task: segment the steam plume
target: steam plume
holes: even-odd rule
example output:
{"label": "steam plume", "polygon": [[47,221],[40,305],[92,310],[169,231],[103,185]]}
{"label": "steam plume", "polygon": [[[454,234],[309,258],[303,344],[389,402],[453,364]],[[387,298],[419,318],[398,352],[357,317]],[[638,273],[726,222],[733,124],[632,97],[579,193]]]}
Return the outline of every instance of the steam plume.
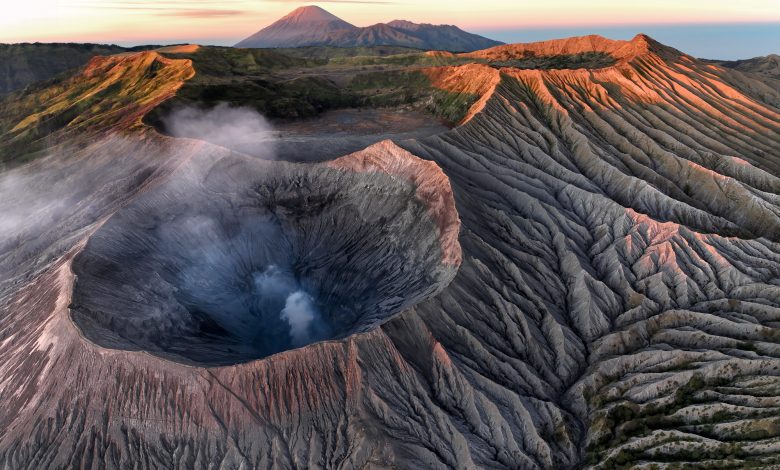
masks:
{"label": "steam plume", "polygon": [[289,295],[286,300],[284,309],[280,312],[280,318],[288,322],[290,329],[290,335],[294,346],[299,346],[307,344],[316,339],[317,334],[315,326],[322,322],[321,316],[314,303],[314,299],[308,294],[303,291],[299,290]]}
{"label": "steam plume", "polygon": [[279,314],[279,318],[289,324],[289,334],[293,346],[302,346],[323,338],[327,336],[327,327],[318,309],[312,296],[300,288],[294,277],[274,265],[270,265],[263,272],[255,274],[255,295],[265,301],[271,301],[284,299],[284,305]]}
{"label": "steam plume", "polygon": [[232,107],[226,103],[222,103],[210,109],[205,109],[189,106],[176,109],[162,119],[166,130],[171,136],[193,138],[203,140],[236,150],[240,150],[244,147],[251,145],[253,154],[265,159],[275,159],[275,152],[273,144],[273,129],[266,118],[253,109],[245,107]]}

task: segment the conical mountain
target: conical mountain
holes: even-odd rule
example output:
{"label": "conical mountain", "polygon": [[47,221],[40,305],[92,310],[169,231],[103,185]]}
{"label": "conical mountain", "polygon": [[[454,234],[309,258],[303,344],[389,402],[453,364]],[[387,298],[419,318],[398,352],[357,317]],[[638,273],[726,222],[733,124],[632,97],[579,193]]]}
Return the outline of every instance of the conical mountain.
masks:
{"label": "conical mountain", "polygon": [[297,9],[267,27],[238,43],[236,47],[268,48],[277,47],[296,47],[306,45],[320,44],[326,41],[336,33],[357,30],[357,27],[316,6],[304,6]]}
{"label": "conical mountain", "polygon": [[238,43],[235,47],[260,48],[318,46],[324,45],[342,47],[371,46],[401,46],[429,50],[443,50],[457,52],[469,52],[496,46],[503,43],[466,32],[452,25],[417,24],[402,20],[396,20],[389,23],[380,23],[366,27],[357,27],[344,21],[319,7],[308,6],[299,8],[267,27]]}

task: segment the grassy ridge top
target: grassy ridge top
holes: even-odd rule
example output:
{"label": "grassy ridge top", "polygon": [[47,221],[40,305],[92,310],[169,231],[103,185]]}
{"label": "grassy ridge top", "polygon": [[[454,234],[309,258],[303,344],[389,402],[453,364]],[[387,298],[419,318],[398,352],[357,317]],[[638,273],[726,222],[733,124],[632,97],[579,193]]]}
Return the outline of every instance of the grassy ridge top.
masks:
{"label": "grassy ridge top", "polygon": [[[490,86],[473,90],[463,84],[479,78],[476,82],[491,85],[501,68],[575,68],[608,66],[610,61],[598,54],[521,57],[510,61],[441,52],[425,52],[407,48],[387,46],[346,48],[330,47],[310,47],[291,49],[247,49],[211,46],[188,49],[166,49],[140,54],[115,46],[68,44],[23,44],[0,47],[0,53],[42,66],[48,56],[64,50],[60,63],[63,67],[87,55],[104,54],[89,63],[112,64],[118,68],[95,69],[89,65],[79,73],[68,73],[28,84],[22,89],[0,98],[0,163],[27,161],[65,137],[82,133],[88,134],[118,126],[117,116],[138,114],[148,124],[162,130],[163,116],[178,106],[210,107],[220,103],[252,107],[272,119],[290,120],[311,117],[332,109],[394,107],[426,112],[451,125],[462,122],[472,111],[474,105],[489,92]],[[168,74],[173,63],[188,64],[189,72]],[[475,64],[483,69],[468,68]]]}
{"label": "grassy ridge top", "polygon": [[103,132],[128,130],[140,126],[142,116],[176,93],[183,82],[195,75],[190,60],[169,59],[151,51],[134,54],[94,57],[80,73],[68,78],[57,78],[29,87],[0,100],[0,168],[18,164],[44,154],[49,147],[68,141],[82,141]]}
{"label": "grassy ridge top", "polygon": [[[428,67],[462,64],[475,61],[471,59],[427,54],[413,49],[383,46],[379,47],[342,48],[326,47],[291,49],[247,49],[204,47],[193,53],[174,55],[191,60],[196,71],[195,77],[186,83],[173,99],[165,103],[147,117],[147,123],[160,126],[162,117],[172,108],[183,105],[210,106],[223,102],[238,106],[251,106],[272,119],[295,119],[315,116],[330,109],[353,107],[385,107],[408,106],[430,112],[447,121],[457,122],[461,116],[452,108],[452,103],[464,104],[466,110],[475,97],[470,96],[452,97],[450,92],[435,89],[422,70]],[[439,105],[447,103],[445,110]]]}

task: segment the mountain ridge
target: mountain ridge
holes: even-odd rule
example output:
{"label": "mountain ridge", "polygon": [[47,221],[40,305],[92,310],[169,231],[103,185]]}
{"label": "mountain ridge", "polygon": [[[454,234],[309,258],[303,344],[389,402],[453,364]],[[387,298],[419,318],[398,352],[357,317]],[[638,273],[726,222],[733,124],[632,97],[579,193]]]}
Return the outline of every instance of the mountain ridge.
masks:
{"label": "mountain ridge", "polygon": [[333,46],[346,47],[388,45],[403,46],[429,50],[443,50],[455,52],[469,52],[499,45],[503,43],[464,31],[453,25],[416,24],[405,20],[394,20],[387,23],[379,23],[365,27],[357,27],[316,6],[304,6],[296,9],[275,22],[237,43],[234,47],[263,48],[316,46]]}
{"label": "mountain ridge", "polygon": [[[24,220],[41,220],[0,241],[0,297],[9,308],[0,317],[0,411],[0,463],[13,468],[65,467],[74,462],[89,468],[160,468],[531,468],[775,468],[780,461],[778,407],[780,392],[780,177],[780,91],[752,75],[697,60],[640,35],[629,41],[610,41],[594,36],[509,47],[485,52],[484,61],[423,68],[433,88],[480,98],[460,126],[431,137],[377,145],[326,168],[245,158],[202,140],[163,136],[131,119],[114,120],[112,112],[137,102],[134,114],[188,88],[207,69],[198,65],[208,54],[249,54],[245,51],[203,48],[202,53],[163,61],[151,52],[94,60],[81,76],[22,98],[9,137],[21,136],[47,117],[63,124],[64,137],[90,140],[74,154],[53,154],[38,164],[52,174],[15,173],[26,187],[45,187],[47,198],[37,211],[54,219],[31,218],[27,193],[9,190],[0,201],[0,212],[23,210]],[[452,222],[425,232],[433,247],[446,247],[442,234],[457,234],[462,264],[449,285],[375,329],[238,364],[213,367],[183,365],[139,350],[95,344],[80,333],[71,305],[85,279],[104,272],[74,258],[124,245],[122,239],[148,240],[144,232],[181,233],[162,224],[187,205],[196,211],[218,204],[236,223],[253,218],[249,210],[274,198],[274,219],[296,221],[298,212],[344,196],[375,204],[379,186],[430,201],[425,211]],[[602,53],[615,59],[615,66],[534,69],[497,65],[493,61],[524,62],[543,54],[571,55]],[[99,119],[122,137],[102,142],[79,125]],[[371,207],[341,222],[393,227]],[[254,104],[250,77],[236,85],[244,105]],[[158,299],[170,294],[166,282],[144,277]],[[146,287],[123,299],[134,306],[150,301]],[[401,81],[396,70],[371,71],[396,87]],[[56,210],[51,195],[72,203],[77,213]],[[301,233],[316,233],[335,224],[323,218]],[[389,245],[414,238],[393,233]],[[106,286],[105,293],[123,295],[123,289]],[[378,262],[359,253],[345,258]],[[374,95],[382,87],[364,78]],[[132,257],[111,257],[122,267]]]}
{"label": "mountain ridge", "polygon": [[37,43],[0,44],[0,95],[12,92],[22,88],[28,84],[36,81],[45,80],[57,75],[84,65],[94,56],[136,51],[155,48],[160,46],[140,46],[128,48],[110,44],[76,43]]}
{"label": "mountain ridge", "polygon": [[726,67],[738,70],[744,72],[754,73],[776,79],[780,79],[780,55],[776,54],[769,54],[769,55],[731,61],[725,61],[711,60],[707,61]]}

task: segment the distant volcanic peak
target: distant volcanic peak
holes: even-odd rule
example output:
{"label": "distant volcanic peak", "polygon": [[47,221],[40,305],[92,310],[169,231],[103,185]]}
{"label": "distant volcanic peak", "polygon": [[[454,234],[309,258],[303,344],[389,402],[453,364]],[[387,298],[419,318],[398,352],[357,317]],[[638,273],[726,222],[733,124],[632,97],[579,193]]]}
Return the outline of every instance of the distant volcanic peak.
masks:
{"label": "distant volcanic peak", "polygon": [[419,24],[406,20],[394,20],[387,23],[386,24],[397,29],[416,30],[425,25],[431,25],[429,24]]}
{"label": "distant volcanic peak", "polygon": [[389,23],[382,23],[360,28],[348,23],[318,7],[301,7],[281,19],[244,40],[236,44],[236,47],[265,48],[280,47],[327,46],[346,47],[387,45],[402,46],[423,49],[439,49],[460,52],[478,50],[497,45],[502,43],[463,31],[455,26],[445,25],[417,24],[403,20],[395,20]]}
{"label": "distant volcanic peak", "polygon": [[360,29],[317,6],[307,6],[299,8],[267,27],[238,43],[235,47],[296,47],[310,45],[326,44],[335,35]]}
{"label": "distant volcanic peak", "polygon": [[334,27],[344,29],[355,29],[355,26],[343,20],[318,6],[304,6],[296,9],[275,23],[309,24],[326,23]]}
{"label": "distant volcanic peak", "polygon": [[[444,24],[440,25],[436,25],[429,23],[416,23],[406,20],[394,20],[387,23],[387,25],[400,30],[412,32],[422,30],[428,28],[450,29],[454,29],[460,31],[464,31],[461,29],[454,25],[448,25]],[[500,43],[499,41],[495,41],[496,43]]]}

